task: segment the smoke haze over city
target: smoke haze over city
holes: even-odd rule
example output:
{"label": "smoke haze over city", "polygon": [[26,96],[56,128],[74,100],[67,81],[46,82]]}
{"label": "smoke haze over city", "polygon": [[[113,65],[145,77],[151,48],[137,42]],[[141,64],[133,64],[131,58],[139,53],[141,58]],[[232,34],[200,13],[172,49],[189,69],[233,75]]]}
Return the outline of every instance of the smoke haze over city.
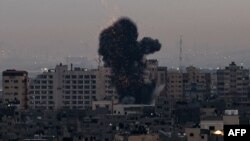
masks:
{"label": "smoke haze over city", "polygon": [[51,67],[61,62],[66,62],[66,57],[87,57],[91,64],[96,65],[95,59],[98,58],[98,36],[102,30],[112,24],[113,21],[123,16],[129,17],[137,23],[140,37],[151,36],[160,40],[162,45],[162,50],[149,57],[158,59],[160,63],[169,67],[177,67],[179,51],[178,43],[181,34],[183,37],[183,64],[188,65],[194,65],[205,68],[213,67],[217,67],[229,62],[234,61],[247,67],[250,66],[247,56],[250,52],[249,44],[250,38],[250,19],[249,15],[250,1],[220,0],[191,0],[187,1],[183,0],[160,0],[156,1],[148,0],[83,0],[34,0],[0,0],[0,47],[1,53],[0,55],[1,71],[5,68],[14,68],[32,70],[40,70],[41,67]]}

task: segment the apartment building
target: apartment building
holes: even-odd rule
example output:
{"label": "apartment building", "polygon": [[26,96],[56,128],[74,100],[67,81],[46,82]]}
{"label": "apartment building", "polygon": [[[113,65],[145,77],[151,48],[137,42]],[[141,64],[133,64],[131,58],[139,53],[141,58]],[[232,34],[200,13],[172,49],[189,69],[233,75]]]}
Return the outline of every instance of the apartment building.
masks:
{"label": "apartment building", "polygon": [[173,70],[168,70],[167,75],[167,85],[166,83],[167,90],[166,88],[168,97],[175,101],[183,101],[184,98],[183,93],[183,76],[182,72],[178,71],[180,70],[175,70],[171,69]]}
{"label": "apartment building", "polygon": [[102,67],[97,69],[93,69],[89,70],[90,69],[74,68],[68,69],[68,66],[60,64],[55,67],[55,69],[46,71],[34,78],[30,80],[29,93],[29,107],[32,108],[58,109],[62,108],[75,109],[82,109],[91,108],[93,101],[105,99],[107,96],[116,95],[115,89],[111,86],[110,73],[110,69]]}
{"label": "apartment building", "polygon": [[201,101],[209,97],[211,90],[211,77],[210,73],[204,72],[196,67],[190,66],[188,67],[187,67],[185,71],[175,70],[169,70],[167,73],[167,92],[168,94],[173,100],[178,101],[185,101],[189,102],[196,101]]}
{"label": "apartment building", "polygon": [[183,89],[185,100],[190,102],[195,101],[201,101],[205,100],[210,96],[211,90],[211,74],[206,72],[204,72],[198,68],[191,66],[190,66],[186,68],[186,72],[184,73],[183,74]]}
{"label": "apartment building", "polygon": [[245,69],[241,66],[236,65],[235,61],[228,65],[230,66],[227,66],[223,69],[221,69],[217,70],[217,90],[218,96],[222,99],[226,100],[228,103],[228,105],[233,102],[245,101],[248,96],[249,86],[249,70],[247,69]]}
{"label": "apartment building", "polygon": [[7,71],[3,71],[2,75],[3,75],[2,79],[3,97],[3,103],[7,104],[9,106],[17,106],[17,108],[22,109],[26,109],[27,107],[27,96],[28,78],[28,74],[26,71],[10,70],[5,70]]}
{"label": "apartment building", "polygon": [[167,122],[170,122],[171,124],[171,119],[173,115],[172,116],[173,110],[173,100],[166,95],[166,91],[162,91],[160,95],[156,98],[155,105],[155,113],[162,118]]}

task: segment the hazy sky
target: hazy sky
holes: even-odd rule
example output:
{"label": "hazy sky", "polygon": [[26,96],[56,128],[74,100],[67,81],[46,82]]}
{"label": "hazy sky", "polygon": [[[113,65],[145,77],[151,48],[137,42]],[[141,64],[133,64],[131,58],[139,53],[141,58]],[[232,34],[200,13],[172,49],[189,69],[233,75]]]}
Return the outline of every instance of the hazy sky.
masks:
{"label": "hazy sky", "polygon": [[153,38],[158,38],[162,45],[162,50],[150,57],[159,58],[162,64],[169,66],[178,66],[178,37],[183,34],[183,53],[184,63],[188,65],[192,64],[197,66],[206,67],[223,66],[233,60],[239,63],[244,63],[248,68],[250,64],[250,26],[250,0],[0,0],[0,48],[1,52],[0,57],[0,70],[7,68],[22,68],[26,69],[36,65],[39,67],[44,67],[64,61],[66,56],[81,56],[88,57],[90,61],[97,57],[98,39],[101,30],[111,24],[113,20],[123,16],[129,17],[136,22],[139,30],[140,38],[144,36],[149,36]]}

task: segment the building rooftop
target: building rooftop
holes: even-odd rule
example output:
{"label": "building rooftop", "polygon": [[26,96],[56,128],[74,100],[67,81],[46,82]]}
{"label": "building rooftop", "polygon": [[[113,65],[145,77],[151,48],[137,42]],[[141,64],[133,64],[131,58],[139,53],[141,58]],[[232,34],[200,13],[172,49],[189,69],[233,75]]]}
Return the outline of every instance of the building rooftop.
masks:
{"label": "building rooftop", "polygon": [[29,73],[26,71],[20,70],[16,70],[12,69],[14,70],[7,70],[3,71],[2,75],[5,76],[21,76],[26,75]]}

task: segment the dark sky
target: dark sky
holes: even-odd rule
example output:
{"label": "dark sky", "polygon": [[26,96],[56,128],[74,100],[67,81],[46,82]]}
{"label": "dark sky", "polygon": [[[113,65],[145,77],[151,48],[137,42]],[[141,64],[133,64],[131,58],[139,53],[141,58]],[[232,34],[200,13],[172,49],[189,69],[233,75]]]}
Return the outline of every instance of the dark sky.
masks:
{"label": "dark sky", "polygon": [[250,58],[246,58],[250,55],[250,0],[0,0],[0,48],[1,52],[0,56],[1,70],[8,68],[24,69],[53,66],[57,63],[64,61],[67,56],[72,56],[76,57],[83,56],[88,58],[93,61],[97,56],[98,41],[99,35],[102,29],[108,26],[116,19],[122,16],[129,17],[136,22],[139,30],[140,37],[147,36],[159,39],[162,44],[162,50],[150,57],[160,59],[161,63],[168,66],[178,66],[178,37],[183,34],[183,52],[184,64],[189,65],[191,64],[202,67],[210,67],[223,66],[232,61],[239,63],[243,63],[246,67],[250,66]]}

